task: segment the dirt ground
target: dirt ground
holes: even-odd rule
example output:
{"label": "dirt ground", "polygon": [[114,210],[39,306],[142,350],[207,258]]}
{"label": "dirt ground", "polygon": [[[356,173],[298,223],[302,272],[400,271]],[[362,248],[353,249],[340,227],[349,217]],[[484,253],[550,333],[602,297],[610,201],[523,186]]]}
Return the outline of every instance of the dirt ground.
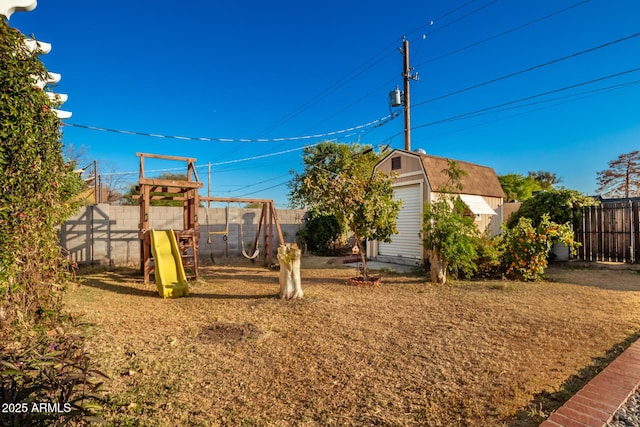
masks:
{"label": "dirt ground", "polygon": [[239,259],[227,266],[209,266],[201,269],[202,279],[192,284],[190,297],[165,300],[158,297],[154,284],[144,285],[136,270],[79,272],[77,285],[67,294],[67,309],[85,319],[88,344],[101,369],[111,377],[105,384],[105,419],[109,425],[287,426],[368,425],[399,426],[535,426],[640,335],[640,274],[635,271],[579,266],[549,269],[550,282],[456,282],[446,286],[434,286],[424,276],[384,273],[381,287],[353,287],[344,283],[356,270],[327,262],[325,258],[304,257],[302,275],[305,298],[296,302],[278,300],[278,273]]}

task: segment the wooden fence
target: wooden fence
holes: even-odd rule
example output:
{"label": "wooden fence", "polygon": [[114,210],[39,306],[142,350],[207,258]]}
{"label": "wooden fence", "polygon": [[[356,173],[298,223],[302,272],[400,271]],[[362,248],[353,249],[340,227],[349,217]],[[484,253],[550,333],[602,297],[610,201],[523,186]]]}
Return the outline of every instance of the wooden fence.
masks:
{"label": "wooden fence", "polygon": [[620,202],[608,202],[596,207],[591,207],[583,209],[583,216],[581,221],[575,229],[575,237],[582,245],[578,250],[578,259],[589,261],[602,261],[636,263],[640,261],[640,201],[622,201]]}

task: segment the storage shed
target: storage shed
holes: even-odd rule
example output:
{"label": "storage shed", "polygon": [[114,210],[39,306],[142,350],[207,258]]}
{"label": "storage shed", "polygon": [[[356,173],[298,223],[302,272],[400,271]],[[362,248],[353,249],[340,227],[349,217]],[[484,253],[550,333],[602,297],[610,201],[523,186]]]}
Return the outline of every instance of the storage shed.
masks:
{"label": "storage shed", "polygon": [[[367,249],[368,257],[375,260],[418,265],[426,258],[426,252],[423,247],[421,234],[423,207],[425,203],[436,200],[439,196],[438,192],[448,181],[447,170],[449,166],[448,159],[415,152],[400,150],[393,150],[376,165],[374,170],[390,175],[394,175],[394,197],[401,200],[403,204],[398,215],[397,226],[399,233],[391,237],[391,243],[372,241],[368,242]],[[488,231],[492,235],[499,234],[502,220],[502,209],[504,193],[496,174],[492,168],[462,161],[455,161],[466,174],[461,180],[462,188],[460,195],[468,208],[466,214],[473,217],[480,231]]]}

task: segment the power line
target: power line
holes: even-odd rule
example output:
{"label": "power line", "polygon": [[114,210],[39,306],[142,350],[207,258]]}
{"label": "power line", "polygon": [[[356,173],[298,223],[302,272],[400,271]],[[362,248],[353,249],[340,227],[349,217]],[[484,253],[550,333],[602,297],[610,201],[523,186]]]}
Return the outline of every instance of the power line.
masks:
{"label": "power line", "polygon": [[[522,108],[544,102],[550,102],[572,97],[580,97],[577,99],[581,99],[598,94],[598,92],[603,92],[615,90],[634,85],[640,84],[640,80],[636,80],[631,82],[623,83],[602,88],[595,89],[577,94],[569,95],[548,100],[541,101],[511,108]],[[460,129],[436,136],[437,137],[445,136],[452,133],[466,130],[491,123],[504,120],[548,108],[563,104],[569,102],[574,102],[575,99],[543,107],[533,110],[527,111],[496,119],[483,123]],[[238,196],[239,197],[244,197],[255,194],[285,185],[291,181],[288,180],[275,185]],[[402,131],[388,138],[387,141],[388,141],[398,136],[402,135]],[[263,183],[283,177],[288,175],[281,175],[260,183]],[[261,184],[257,183],[241,188],[246,188]],[[468,113],[470,118],[475,113]]]}
{"label": "power line", "polygon": [[[242,162],[262,159],[290,153],[303,150],[309,147],[313,147],[319,144],[320,142],[314,144],[310,144],[303,146],[281,151],[243,158],[225,161],[210,163],[211,166],[216,166],[239,163]],[[140,171],[129,171],[123,172],[102,173],[101,175],[106,176],[129,175],[138,174]],[[148,170],[147,173],[153,173],[170,172],[180,170],[184,170],[184,168],[166,168],[162,169]],[[389,122],[394,117],[390,116],[375,127],[379,127]],[[197,168],[209,167],[209,163],[204,164],[198,165],[196,167]]]}
{"label": "power line", "polygon": [[593,52],[600,49],[638,37],[640,33],[636,33],[631,35],[615,40],[587,49],[559,58],[540,64],[505,75],[477,84],[461,89],[436,97],[412,105],[412,107],[416,107],[452,96],[474,89],[516,76],[522,74],[557,63],[580,56],[584,54]]}
{"label": "power line", "polygon": [[[441,26],[436,28],[423,36],[423,38],[427,37],[435,32],[440,31],[453,24],[469,16],[478,12],[499,1],[500,0],[492,0],[487,3],[477,8],[472,10],[461,16]],[[466,4],[471,3],[470,1]],[[414,41],[418,39],[412,40]]]}
{"label": "power line", "polygon": [[62,123],[65,126],[80,128],[90,130],[107,132],[130,135],[168,139],[172,139],[188,141],[215,142],[229,143],[240,142],[265,143],[270,142],[293,141],[323,138],[342,134],[375,126],[381,126],[393,118],[393,115],[389,115],[382,118],[363,124],[345,129],[320,134],[308,135],[293,137],[269,138],[227,138],[205,137],[191,137],[139,132],[135,131],[121,130],[91,126],[69,123]]}
{"label": "power line", "polygon": [[[411,129],[416,129],[443,123],[477,116],[505,106],[512,105],[527,100],[533,99],[567,90],[635,72],[640,71],[640,67],[636,68],[580,83],[553,90],[493,106],[454,116],[414,127]],[[631,85],[640,84],[640,79],[635,81],[617,84],[602,88],[594,89],[577,94],[568,95],[548,100],[538,101],[524,105],[514,106],[500,110],[497,112],[517,108],[522,108],[542,103],[551,102],[573,97],[580,97],[580,99],[603,92],[620,89]],[[287,180],[278,184],[243,194],[236,197],[245,197],[285,185],[291,181]],[[534,112],[551,106],[546,106],[541,108],[512,115],[508,117],[494,120],[489,123],[514,117],[520,115]],[[277,179],[288,175],[281,175],[273,178],[241,188],[247,188]],[[402,135],[402,131],[386,139],[388,141],[398,136]],[[477,127],[481,125],[475,125],[469,128]],[[560,105],[562,103],[558,103],[552,106]]]}
{"label": "power line", "polygon": [[[628,74],[640,71],[640,67],[635,68],[598,78],[564,87],[529,96],[489,107],[487,107],[470,112],[438,120],[413,127],[412,129],[417,129],[470,117],[488,111],[493,110],[510,105],[564,91],[591,84]],[[402,134],[400,132],[392,137]]]}
{"label": "power line", "polygon": [[[255,194],[284,185],[285,185],[291,181],[287,180],[278,184],[265,188],[246,193],[235,197],[244,197]],[[351,159],[366,154],[373,151],[373,147],[365,149],[362,151],[354,153],[347,158]],[[325,157],[320,159],[311,165],[311,167],[319,167],[318,165],[325,161],[329,156],[334,156],[339,153],[328,153]],[[239,189],[247,188],[280,178],[290,174],[286,174],[284,175],[280,175],[276,177],[255,184],[251,184]],[[334,173],[325,169],[319,168],[327,172],[334,174]]]}
{"label": "power line", "polygon": [[[556,89],[530,96],[484,108],[438,120],[416,126],[412,126],[412,130],[422,128],[473,117],[485,113],[507,106],[516,104],[525,101],[538,98],[555,93],[572,89],[628,74],[640,71],[640,67],[635,68],[587,81]],[[614,89],[620,86],[630,85],[640,81],[625,83],[604,88],[592,90],[594,91],[601,90]],[[385,139],[386,142],[390,141],[395,138],[403,134],[403,132],[399,132]]]}
{"label": "power line", "polygon": [[[413,66],[415,68],[444,58],[461,52],[487,42],[535,24],[585,4],[592,0],[584,0],[541,17],[489,37],[461,48],[456,50],[451,51]],[[342,109],[318,123],[318,125],[323,123],[351,108],[374,94],[379,92],[382,88],[387,87],[393,83],[397,78],[395,77],[388,80],[365,95],[342,108]],[[413,33],[426,26],[421,26],[411,32]],[[461,8],[476,0],[473,0],[460,7]],[[307,129],[313,129],[313,127]]]}
{"label": "power line", "polygon": [[414,67],[419,67],[427,64],[461,52],[487,42],[527,27],[547,19],[581,6],[592,0],[584,0],[541,17],[518,26],[509,29],[494,35],[455,50],[446,53],[414,65]]}
{"label": "power line", "polygon": [[[281,119],[258,134],[260,136],[265,134],[273,130],[297,116],[316,103],[330,95],[374,66],[395,52],[395,47],[397,43],[402,38],[396,38],[394,41],[381,50],[348,73],[342,78],[314,97]],[[465,15],[443,25],[442,27],[432,31],[431,33],[443,28],[447,27],[464,18],[483,9],[500,0],[492,0],[486,4],[465,14]],[[458,11],[477,0],[470,0],[465,3],[448,11],[431,22],[436,22]],[[413,29],[407,34],[411,34],[431,25],[431,23]]]}
{"label": "power line", "polygon": [[[630,82],[622,83],[601,88],[594,89],[574,94],[566,95],[550,99],[533,102],[527,104],[512,106],[501,110],[484,112],[473,116],[469,116],[469,118],[492,113],[499,112],[528,107],[545,103],[564,100],[551,105],[547,105],[534,109],[498,118],[485,122],[439,134],[428,137],[431,140],[462,131],[471,129],[504,120],[554,107],[590,97],[603,93],[621,89],[626,87],[640,84],[640,80],[636,80]],[[395,137],[400,135],[399,132]]]}

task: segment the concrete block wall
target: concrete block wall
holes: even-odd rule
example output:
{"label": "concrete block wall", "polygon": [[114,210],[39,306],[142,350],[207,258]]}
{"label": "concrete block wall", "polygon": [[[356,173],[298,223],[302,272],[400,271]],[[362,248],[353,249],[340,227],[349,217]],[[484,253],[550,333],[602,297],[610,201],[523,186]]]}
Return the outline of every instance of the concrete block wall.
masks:
{"label": "concrete block wall", "polygon": [[[140,212],[138,206],[125,206],[101,204],[84,207],[73,217],[61,226],[59,234],[61,245],[71,259],[80,264],[96,264],[120,266],[138,266],[140,261],[140,244],[138,235]],[[198,215],[200,226],[200,259],[227,255],[231,257],[242,256],[242,242],[247,253],[251,256],[261,210],[229,207],[228,211],[224,208],[200,208]],[[164,230],[170,229],[181,230],[183,225],[183,209],[179,207],[166,207],[152,206],[150,210],[151,228]],[[305,214],[305,210],[277,210],[277,214],[286,242],[296,242],[296,232],[301,228]],[[226,242],[222,234],[208,234],[211,232],[227,232]],[[262,250],[263,245],[261,232],[258,247]],[[275,247],[279,244],[274,226]]]}

